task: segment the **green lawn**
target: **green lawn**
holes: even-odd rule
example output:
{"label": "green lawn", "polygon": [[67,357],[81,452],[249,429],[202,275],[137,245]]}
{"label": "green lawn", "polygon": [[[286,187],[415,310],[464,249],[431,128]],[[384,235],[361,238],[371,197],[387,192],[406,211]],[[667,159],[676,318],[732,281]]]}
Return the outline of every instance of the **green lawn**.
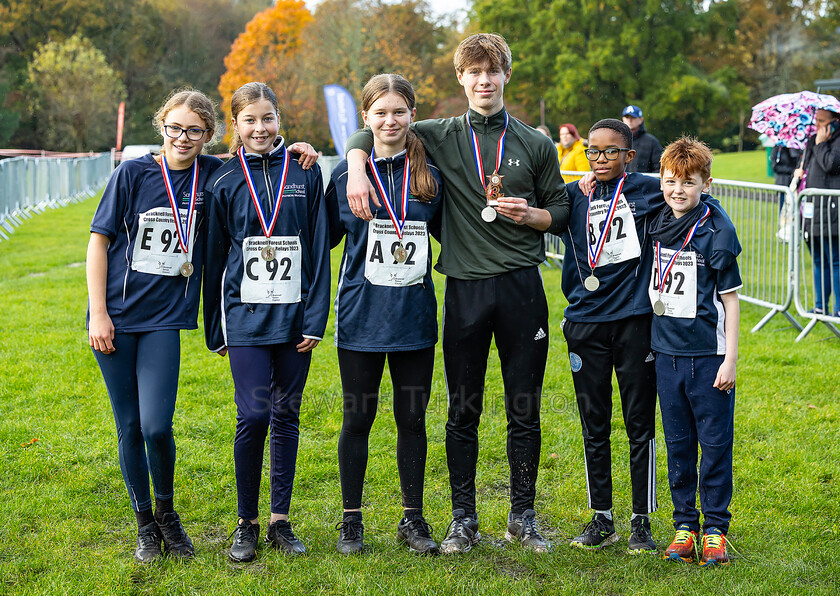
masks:
{"label": "green lawn", "polygon": [[[533,555],[503,541],[508,491],[501,384],[496,355],[491,353],[477,483],[483,541],[471,553],[455,558],[415,558],[394,543],[401,507],[394,454],[395,432],[387,395],[373,429],[364,510],[369,554],[345,559],[333,550],[341,508],[336,452],[341,402],[335,350],[329,339],[316,349],[302,412],[301,445],[292,511],[293,522],[311,555],[293,560],[263,548],[253,564],[233,565],[225,555],[236,520],[232,447],[235,411],[228,362],[204,349],[202,331],[184,332],[179,401],[174,424],[177,444],[176,505],[197,547],[197,557],[188,564],[166,559],[144,568],[132,563],[136,527],[119,470],[114,423],[102,380],[88,346],[83,324],[86,297],[83,265],[89,222],[97,201],[90,200],[29,219],[0,249],[0,298],[4,306],[0,329],[5,339],[0,354],[0,594],[290,593],[295,594],[485,593],[490,594],[835,594],[840,593],[840,371],[840,341],[821,325],[798,345],[793,342],[796,332],[777,316],[759,334],[748,333],[765,311],[743,304],[736,421],[734,517],[730,537],[738,553],[730,567],[710,570],[667,564],[654,557],[630,557],[620,544],[594,554],[571,549],[567,544],[588,518],[580,428],[560,325],[564,305],[558,269],[544,271],[552,323],[550,362],[546,375],[543,408],[543,446],[537,499],[538,521],[556,548],[548,555]],[[446,400],[439,352],[428,419],[429,459],[427,468],[426,513],[439,541],[449,521],[450,508],[444,445]],[[615,513],[620,534],[629,534],[628,448],[616,402],[613,457]],[[665,452],[659,427],[658,461],[660,510],[652,517],[653,533],[663,548],[671,538]],[[730,160],[728,154],[716,160],[714,176],[731,178],[716,170]],[[268,503],[266,482],[261,503],[264,518]]]}
{"label": "green lawn", "polygon": [[767,159],[765,150],[762,148],[758,150],[715,154],[712,171],[712,178],[740,181],[773,184],[774,180],[772,176],[767,177]]}

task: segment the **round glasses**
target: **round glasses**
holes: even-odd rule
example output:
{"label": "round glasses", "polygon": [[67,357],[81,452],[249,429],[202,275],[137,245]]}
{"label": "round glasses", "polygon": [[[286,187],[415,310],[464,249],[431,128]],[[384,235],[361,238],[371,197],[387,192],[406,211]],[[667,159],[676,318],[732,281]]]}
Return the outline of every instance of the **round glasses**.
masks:
{"label": "round glasses", "polygon": [[602,153],[608,161],[613,161],[617,159],[621,152],[631,150],[627,148],[609,148],[602,150],[594,149],[590,148],[585,150],[586,157],[591,161],[597,161]]}
{"label": "round glasses", "polygon": [[175,139],[179,139],[184,132],[188,140],[197,141],[201,139],[208,129],[204,129],[195,127],[188,128],[186,129],[176,125],[164,124],[163,127],[165,135],[170,138]]}

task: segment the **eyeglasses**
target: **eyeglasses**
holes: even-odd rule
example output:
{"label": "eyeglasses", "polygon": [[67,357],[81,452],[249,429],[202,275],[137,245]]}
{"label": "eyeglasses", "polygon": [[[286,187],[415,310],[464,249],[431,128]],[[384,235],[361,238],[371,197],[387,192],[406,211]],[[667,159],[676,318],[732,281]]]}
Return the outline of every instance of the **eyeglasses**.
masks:
{"label": "eyeglasses", "polygon": [[180,126],[168,124],[164,124],[163,127],[165,135],[170,138],[174,139],[178,139],[185,133],[188,140],[197,141],[201,139],[208,129],[205,129],[193,127],[186,129],[180,127]]}
{"label": "eyeglasses", "polygon": [[602,153],[608,161],[613,161],[617,159],[621,152],[631,150],[627,148],[609,148],[601,150],[591,148],[585,150],[586,157],[591,161],[597,161]]}

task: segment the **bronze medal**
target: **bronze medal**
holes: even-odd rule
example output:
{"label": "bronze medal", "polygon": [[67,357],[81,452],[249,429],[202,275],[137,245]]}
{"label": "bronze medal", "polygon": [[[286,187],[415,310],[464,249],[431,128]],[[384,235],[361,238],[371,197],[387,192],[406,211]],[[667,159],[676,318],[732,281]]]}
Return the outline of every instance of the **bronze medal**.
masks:
{"label": "bronze medal", "polygon": [[600,285],[599,279],[593,275],[589,275],[584,281],[584,286],[588,291],[593,292],[597,290]]}
{"label": "bronze medal", "polygon": [[274,248],[270,245],[267,245],[261,249],[261,256],[265,261],[269,262],[274,260],[276,252]]}
{"label": "bronze medal", "polygon": [[394,258],[397,263],[402,264],[406,262],[408,257],[408,252],[400,242],[395,249],[393,253]]}
{"label": "bronze medal", "polygon": [[180,267],[180,274],[184,277],[190,277],[194,271],[194,267],[191,262],[184,262]]}

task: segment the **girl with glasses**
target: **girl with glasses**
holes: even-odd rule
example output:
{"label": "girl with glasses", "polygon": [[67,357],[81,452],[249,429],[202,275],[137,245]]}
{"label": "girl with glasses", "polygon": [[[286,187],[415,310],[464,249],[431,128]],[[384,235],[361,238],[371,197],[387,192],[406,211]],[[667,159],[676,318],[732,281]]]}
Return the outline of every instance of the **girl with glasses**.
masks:
{"label": "girl with glasses", "polygon": [[[160,556],[163,550],[175,557],[193,557],[194,548],[174,508],[175,446],[172,427],[180,365],[180,329],[196,329],[204,250],[204,185],[222,161],[201,153],[216,129],[215,107],[202,92],[187,89],[173,93],[154,116],[154,126],[164,139],[161,153],[123,162],[111,176],[91,224],[91,235],[87,256],[87,281],[89,296],[87,323],[90,344],[105,381],[117,428],[120,466],[139,529],[134,559],[143,564]],[[154,493],[154,514],[149,480]]]}

